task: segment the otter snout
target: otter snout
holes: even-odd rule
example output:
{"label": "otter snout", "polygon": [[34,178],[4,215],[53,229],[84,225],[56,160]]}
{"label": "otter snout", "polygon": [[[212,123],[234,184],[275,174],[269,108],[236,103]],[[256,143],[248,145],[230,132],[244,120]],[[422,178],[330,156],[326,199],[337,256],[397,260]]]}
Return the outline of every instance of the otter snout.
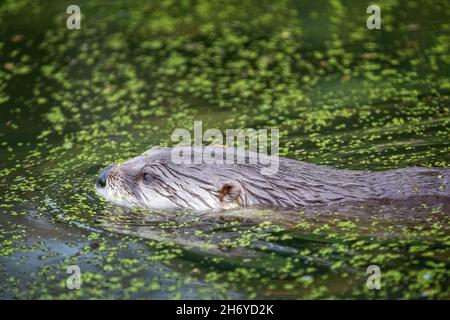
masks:
{"label": "otter snout", "polygon": [[97,178],[97,184],[96,182],[97,187],[102,188],[104,188],[106,185],[107,177],[110,170],[113,166],[114,165],[110,164],[102,170],[102,171]]}

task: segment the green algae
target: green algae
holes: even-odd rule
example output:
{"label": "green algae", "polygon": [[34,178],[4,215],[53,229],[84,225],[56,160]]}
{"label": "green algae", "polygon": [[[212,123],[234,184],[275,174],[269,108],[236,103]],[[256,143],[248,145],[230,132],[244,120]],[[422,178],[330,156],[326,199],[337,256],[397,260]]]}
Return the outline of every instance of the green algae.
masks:
{"label": "green algae", "polygon": [[[226,4],[217,1],[147,2],[134,0],[107,5],[94,1],[80,1],[83,29],[69,32],[59,18],[66,13],[46,2],[6,1],[0,4],[1,33],[0,58],[0,112],[5,124],[1,130],[0,219],[0,296],[10,298],[70,299],[75,298],[394,298],[449,298],[449,214],[435,207],[423,208],[424,216],[414,223],[382,217],[372,208],[359,210],[373,214],[370,219],[333,213],[317,217],[300,211],[288,219],[279,213],[257,212],[265,217],[251,221],[250,212],[235,213],[206,221],[187,215],[156,219],[157,213],[125,211],[102,201],[95,193],[93,179],[106,164],[127,160],[154,145],[170,145],[170,134],[176,127],[192,128],[193,120],[203,120],[205,128],[280,128],[281,155],[340,168],[381,170],[409,166],[448,167],[450,163],[449,54],[450,7],[446,3],[378,1],[383,11],[383,30],[374,32],[365,28],[365,8],[350,1],[317,2],[308,5],[286,1],[236,1]],[[379,264],[382,271],[382,290],[369,290],[365,285],[368,265]],[[82,290],[66,289],[67,266],[76,264],[82,269]],[[29,270],[27,277],[14,270]]]}

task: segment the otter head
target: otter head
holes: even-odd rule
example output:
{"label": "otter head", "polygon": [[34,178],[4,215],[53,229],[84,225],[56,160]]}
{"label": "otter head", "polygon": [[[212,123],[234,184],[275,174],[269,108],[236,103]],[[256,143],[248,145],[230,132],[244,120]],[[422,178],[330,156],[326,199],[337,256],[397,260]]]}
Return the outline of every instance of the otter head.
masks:
{"label": "otter head", "polygon": [[[142,207],[152,209],[166,209],[185,208],[197,210],[216,209],[226,209],[245,204],[245,193],[238,179],[234,176],[233,171],[227,170],[226,166],[222,167],[217,165],[197,164],[190,163],[184,164],[174,163],[172,160],[173,148],[168,148],[155,147],[144,153],[122,164],[113,164],[106,167],[98,176],[96,186],[97,192],[107,200],[126,207]],[[196,151],[193,147],[180,148],[181,152],[192,152],[192,157]]]}

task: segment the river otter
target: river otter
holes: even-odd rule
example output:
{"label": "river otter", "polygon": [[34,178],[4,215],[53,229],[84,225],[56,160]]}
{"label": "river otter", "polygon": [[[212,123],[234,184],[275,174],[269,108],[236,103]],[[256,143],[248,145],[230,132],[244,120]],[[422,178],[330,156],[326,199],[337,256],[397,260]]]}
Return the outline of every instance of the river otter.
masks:
{"label": "river otter", "polygon": [[[196,210],[219,209],[228,209],[240,206],[254,206],[293,209],[313,205],[355,201],[363,201],[371,199],[400,199],[405,200],[415,197],[436,197],[450,201],[450,168],[420,168],[416,167],[378,172],[349,170],[340,170],[280,157],[277,172],[271,175],[261,175],[261,169],[266,165],[259,163],[250,163],[251,158],[261,156],[255,153],[233,148],[213,147],[182,147],[170,148],[154,147],[145,153],[119,165],[110,165],[101,172],[97,180],[96,189],[101,196],[114,203],[130,207],[140,207],[156,209],[185,208]],[[245,163],[216,164],[198,163],[194,161],[195,156],[205,154],[206,148],[212,157],[221,160],[225,158],[225,149],[234,151],[235,161],[239,156],[246,159]],[[173,154],[189,154],[190,162],[180,163],[173,161]]]}

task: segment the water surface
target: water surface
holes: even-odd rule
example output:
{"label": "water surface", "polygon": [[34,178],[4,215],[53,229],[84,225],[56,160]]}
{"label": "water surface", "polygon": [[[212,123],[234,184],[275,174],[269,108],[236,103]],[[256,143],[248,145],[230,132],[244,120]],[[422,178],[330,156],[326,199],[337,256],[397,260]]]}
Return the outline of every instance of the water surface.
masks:
{"label": "water surface", "polygon": [[[439,204],[381,202],[350,204],[340,207],[320,207],[288,212],[249,209],[226,212],[156,212],[127,210],[102,201],[95,193],[94,180],[103,166],[135,156],[155,145],[170,145],[170,133],[176,128],[192,128],[194,120],[202,120],[204,128],[281,128],[280,151],[283,156],[338,168],[380,170],[413,166],[448,167],[450,162],[450,54],[450,6],[447,2],[421,1],[377,1],[382,9],[382,30],[366,29],[366,3],[358,1],[233,1],[226,5],[218,1],[184,1],[177,4],[167,1],[77,1],[83,14],[81,31],[65,28],[66,4],[52,1],[5,1],[0,3],[0,271],[0,298],[149,298],[154,299],[269,298],[449,298],[449,208]],[[79,265],[83,281],[81,290],[67,290],[67,266]],[[381,290],[369,290],[366,285],[369,265],[379,265],[382,275]]]}

